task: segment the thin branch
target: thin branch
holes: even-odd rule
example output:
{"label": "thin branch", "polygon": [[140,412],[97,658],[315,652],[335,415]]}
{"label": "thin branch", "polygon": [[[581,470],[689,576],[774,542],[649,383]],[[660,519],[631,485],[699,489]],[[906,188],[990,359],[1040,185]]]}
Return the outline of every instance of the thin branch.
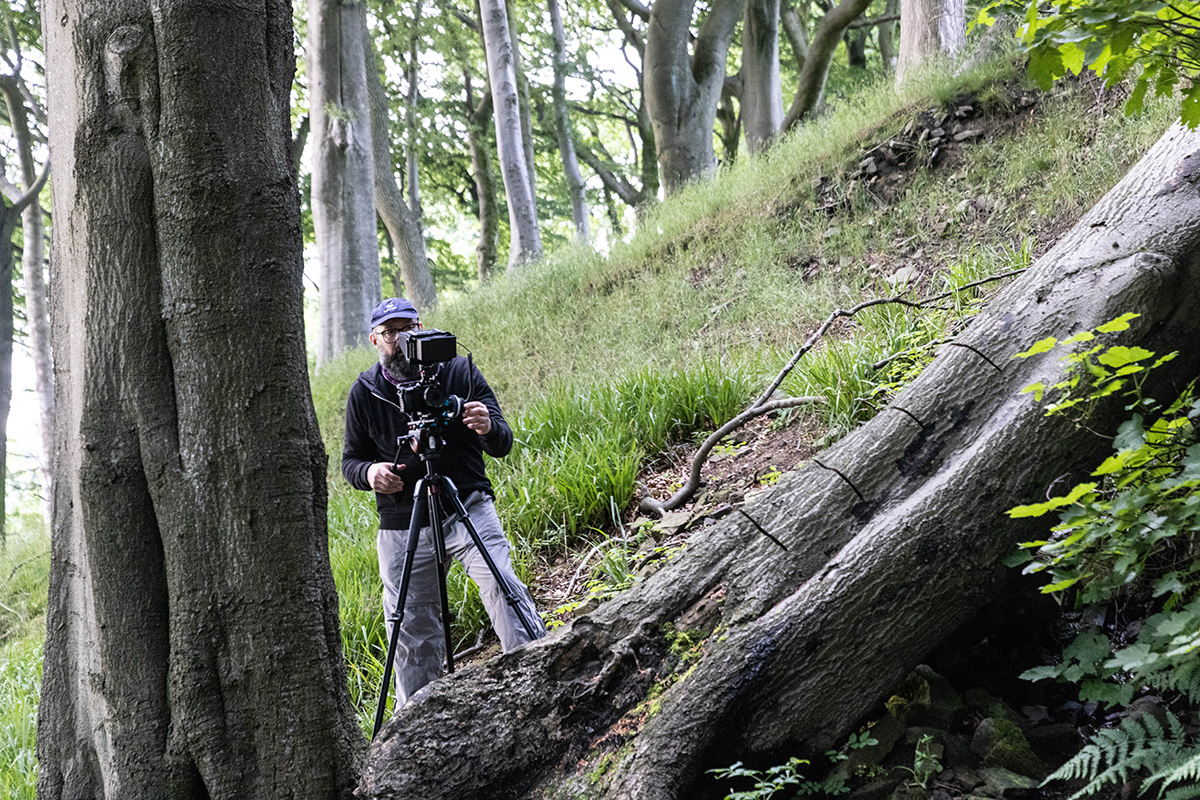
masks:
{"label": "thin branch", "polygon": [[626,9],[645,20],[649,20],[650,14],[650,10],[648,7],[637,0],[615,0]]}
{"label": "thin branch", "polygon": [[899,13],[892,15],[882,15],[878,17],[870,18],[865,18],[852,23],[848,27],[849,30],[858,29],[866,27],[871,27],[890,22],[898,21],[900,17]]}
{"label": "thin branch", "polygon": [[[689,499],[699,485],[701,468],[711,450],[723,437],[749,420],[770,412],[806,404],[824,402],[823,398],[813,397],[786,398],[772,401],[771,397],[805,354],[813,349],[837,319],[851,317],[870,307],[881,305],[901,305],[914,308],[929,308],[938,301],[958,292],[1025,272],[1022,268],[975,281],[940,294],[918,300],[910,300],[902,294],[864,301],[849,309],[835,309],[793,355],[764,392],[743,412],[728,422],[706,439],[693,458],[688,481],[665,502],[660,502],[652,497],[643,498],[640,504],[641,510],[660,514],[678,507]],[[886,361],[875,366],[882,366]]]}
{"label": "thin branch", "polygon": [[771,412],[805,405],[825,402],[824,398],[812,396],[784,398],[753,406],[729,421],[706,439],[694,456],[687,483],[673,494],[667,501],[661,503],[652,497],[645,497],[640,504],[641,510],[660,514],[678,507],[688,500],[699,486],[701,469],[709,453],[724,436],[740,427],[750,420]]}

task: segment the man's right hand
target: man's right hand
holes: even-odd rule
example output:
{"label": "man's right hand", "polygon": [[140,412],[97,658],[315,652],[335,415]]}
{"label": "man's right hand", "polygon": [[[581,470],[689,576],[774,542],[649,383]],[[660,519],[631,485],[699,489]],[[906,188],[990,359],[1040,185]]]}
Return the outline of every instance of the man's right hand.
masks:
{"label": "man's right hand", "polygon": [[399,473],[405,469],[406,465],[399,465],[395,467],[389,462],[378,462],[371,465],[368,470],[368,483],[375,492],[383,494],[392,494],[403,490],[405,485]]}

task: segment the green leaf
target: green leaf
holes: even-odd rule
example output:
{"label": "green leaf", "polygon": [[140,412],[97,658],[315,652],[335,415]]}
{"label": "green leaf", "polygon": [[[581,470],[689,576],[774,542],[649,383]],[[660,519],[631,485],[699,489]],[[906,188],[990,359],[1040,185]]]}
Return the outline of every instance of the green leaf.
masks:
{"label": "green leaf", "polygon": [[1091,341],[1095,339],[1095,335],[1090,331],[1082,331],[1062,341],[1061,344],[1065,345],[1083,342]]}
{"label": "green leaf", "polygon": [[1146,441],[1146,435],[1142,415],[1134,414],[1132,418],[1126,421],[1119,426],[1117,434],[1114,440],[1114,448],[1120,451],[1134,450],[1144,445]]}
{"label": "green leaf", "polygon": [[1043,91],[1049,91],[1053,84],[1054,80],[1062,76],[1065,70],[1061,53],[1055,48],[1048,47],[1036,49],[1030,53],[1029,72],[1030,76]]}
{"label": "green leaf", "polygon": [[1128,330],[1130,321],[1140,316],[1139,313],[1129,312],[1108,322],[1096,327],[1095,331],[1101,333],[1110,333]]}
{"label": "green leaf", "polygon": [[[1085,55],[1085,51],[1074,42],[1082,39],[1075,40],[1070,40],[1059,46],[1059,51],[1064,69],[1075,75],[1081,74],[1084,68]],[[1085,40],[1088,35],[1079,30],[1078,34]]]}
{"label": "green leaf", "polygon": [[1188,128],[1194,130],[1200,123],[1200,81],[1194,81],[1189,89],[1184,93],[1181,105],[1181,120]]}
{"label": "green leaf", "polygon": [[1058,341],[1053,335],[1037,342],[1028,350],[1014,355],[1013,358],[1027,358],[1042,353],[1050,351],[1057,345]]}
{"label": "green leaf", "polygon": [[1011,509],[1007,513],[1012,518],[1037,517],[1061,507],[1073,504],[1081,498],[1096,489],[1097,483],[1084,483],[1075,487],[1068,495],[1052,498],[1044,503],[1017,506]]}
{"label": "green leaf", "polygon": [[1144,360],[1153,356],[1154,352],[1138,347],[1113,346],[1097,358],[1100,363],[1113,368],[1118,368]]}
{"label": "green leaf", "polygon": [[1023,388],[1020,393],[1023,394],[1034,392],[1035,402],[1041,402],[1044,393],[1046,388],[1043,382],[1040,381]]}

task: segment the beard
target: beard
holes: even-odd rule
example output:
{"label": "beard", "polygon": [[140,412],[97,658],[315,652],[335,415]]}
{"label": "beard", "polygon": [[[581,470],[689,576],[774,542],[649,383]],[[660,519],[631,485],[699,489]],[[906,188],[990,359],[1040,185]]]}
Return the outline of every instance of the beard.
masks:
{"label": "beard", "polygon": [[397,347],[391,355],[380,355],[380,363],[388,375],[398,382],[406,382],[418,380],[420,376],[419,368],[404,355],[402,343],[398,342]]}

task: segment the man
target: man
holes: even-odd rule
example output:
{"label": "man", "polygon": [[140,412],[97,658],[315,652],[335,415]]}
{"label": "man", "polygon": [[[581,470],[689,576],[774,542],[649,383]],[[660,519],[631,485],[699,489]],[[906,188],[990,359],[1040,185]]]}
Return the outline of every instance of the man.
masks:
{"label": "man", "polygon": [[[370,341],[379,353],[379,362],[360,375],[349,391],[342,468],[345,479],[355,488],[374,491],[381,522],[377,540],[380,574],[384,584],[383,603],[389,638],[393,626],[414,501],[413,488],[425,474],[424,466],[409,444],[397,447],[409,434],[407,415],[401,409],[396,386],[419,379],[419,368],[405,357],[407,336],[421,327],[416,307],[403,298],[388,298],[374,308],[370,322]],[[508,545],[493,505],[493,490],[485,472],[482,453],[501,458],[510,452],[514,437],[486,380],[468,360],[460,356],[431,368],[445,392],[464,398],[462,415],[445,426],[443,447],[433,466],[436,472],[453,481],[472,522],[506,582],[515,593],[538,639],[546,632],[528,591],[513,572]],[[434,547],[428,520],[424,520],[415,556],[394,663],[398,710],[420,688],[441,675],[446,657]],[[463,522],[454,515],[443,528],[447,554],[459,560],[480,589],[484,605],[505,651],[532,640],[471,540]]]}

